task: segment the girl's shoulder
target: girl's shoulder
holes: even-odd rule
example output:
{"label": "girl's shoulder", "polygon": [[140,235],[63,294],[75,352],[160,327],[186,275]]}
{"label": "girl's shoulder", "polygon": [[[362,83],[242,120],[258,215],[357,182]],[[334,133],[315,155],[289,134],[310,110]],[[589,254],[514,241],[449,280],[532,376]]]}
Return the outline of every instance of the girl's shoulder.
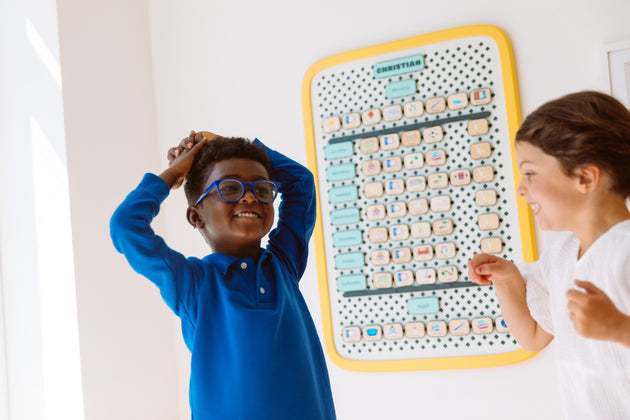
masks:
{"label": "girl's shoulder", "polygon": [[616,237],[621,238],[630,238],[630,219],[628,219],[623,221],[612,227],[609,231],[609,233],[610,233]]}
{"label": "girl's shoulder", "polygon": [[517,263],[518,268],[526,279],[529,277],[536,277],[541,281],[545,277],[544,273],[548,273],[554,270],[570,270],[575,261],[575,257],[579,248],[579,241],[573,233],[568,231],[554,232],[556,231],[545,231],[542,240],[543,247],[536,260],[532,263]]}
{"label": "girl's shoulder", "polygon": [[601,236],[593,246],[597,246],[597,250],[600,255],[603,254],[608,256],[612,255],[625,254],[630,256],[630,219],[629,219],[615,225]]}
{"label": "girl's shoulder", "polygon": [[554,259],[566,253],[573,253],[577,245],[579,249],[579,241],[577,237],[573,232],[567,231],[562,231],[558,232],[552,231],[545,232],[544,243],[545,244],[544,255],[546,255],[550,258]]}

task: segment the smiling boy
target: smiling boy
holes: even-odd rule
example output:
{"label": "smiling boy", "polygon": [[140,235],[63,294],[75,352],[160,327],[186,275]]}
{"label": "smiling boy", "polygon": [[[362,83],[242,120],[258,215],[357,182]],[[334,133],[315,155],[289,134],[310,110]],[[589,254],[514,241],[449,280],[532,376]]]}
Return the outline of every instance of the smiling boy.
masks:
{"label": "smiling boy", "polygon": [[[309,241],[315,222],[315,196],[313,176],[306,168],[277,152],[267,148],[259,140],[229,139],[206,132],[194,133],[169,152],[170,166],[158,176],[148,173],[113,214],[110,225],[112,239],[117,250],[124,254],[133,269],[155,283],[169,307],[180,317],[184,340],[191,353],[190,401],[193,419],[334,419],[335,415],[329,379],[321,345],[298,283],[306,267]],[[186,214],[188,222],[199,231],[213,252],[203,258],[186,257],[171,249],[151,229],[150,224],[171,189],[179,187],[185,180],[184,187],[189,205]],[[261,240],[271,229],[274,219],[273,200],[282,194],[277,227],[270,233],[267,248],[260,248]]]}

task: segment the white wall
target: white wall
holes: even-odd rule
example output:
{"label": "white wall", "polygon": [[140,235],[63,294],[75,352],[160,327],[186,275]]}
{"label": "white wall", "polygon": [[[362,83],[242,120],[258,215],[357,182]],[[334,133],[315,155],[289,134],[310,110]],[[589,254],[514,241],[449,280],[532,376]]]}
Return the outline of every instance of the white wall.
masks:
{"label": "white wall", "polygon": [[162,303],[156,288],[132,271],[122,256],[115,251],[109,236],[109,219],[116,206],[139,181],[144,171],[158,171],[161,154],[157,144],[157,132],[147,5],[145,1],[112,0],[107,2],[76,0],[57,0],[58,8],[66,136],[70,185],[81,361],[86,420],[139,419],[164,420],[177,418],[180,401],[173,397],[177,392],[172,314]]}
{"label": "white wall", "polygon": [[[0,253],[3,299],[0,305],[6,328],[3,332],[6,343],[0,350],[2,368],[1,389],[8,384],[7,404],[1,404],[0,419],[9,417],[14,420],[55,419],[81,420],[83,413],[72,242],[70,223],[70,207],[63,113],[56,4],[54,0],[26,0],[18,2],[0,0]],[[4,367],[6,355],[6,378]]]}
{"label": "white wall", "polygon": [[[209,129],[225,135],[257,136],[305,164],[304,134],[302,125],[301,82],[309,65],[333,54],[457,26],[484,23],[505,29],[514,47],[523,113],[529,112],[544,101],[571,91],[589,88],[606,89],[602,53],[606,44],[630,39],[630,3],[625,0],[575,1],[532,0],[518,3],[503,0],[430,2],[356,0],[304,2],[286,0],[225,2],[194,0],[113,0],[106,3],[86,0],[58,0],[59,38],[74,256],[85,419],[187,419],[188,357],[175,321],[150,283],[131,272],[108,238],[108,220],[114,208],[147,170],[156,172],[165,166],[165,151],[191,130]],[[433,372],[367,373],[349,372],[329,364],[339,419],[469,418],[474,419],[555,419],[559,417],[558,394],[552,347],[527,362],[500,368]],[[183,193],[170,197],[156,227],[173,247],[189,255],[203,255],[207,248],[185,221]],[[314,257],[302,282],[303,291],[321,333],[321,314]],[[10,253],[28,268],[29,259]],[[33,341],[37,343],[38,325],[34,323]],[[25,369],[23,362],[7,369]],[[42,358],[35,349],[34,360]],[[13,420],[38,418],[25,416]]]}

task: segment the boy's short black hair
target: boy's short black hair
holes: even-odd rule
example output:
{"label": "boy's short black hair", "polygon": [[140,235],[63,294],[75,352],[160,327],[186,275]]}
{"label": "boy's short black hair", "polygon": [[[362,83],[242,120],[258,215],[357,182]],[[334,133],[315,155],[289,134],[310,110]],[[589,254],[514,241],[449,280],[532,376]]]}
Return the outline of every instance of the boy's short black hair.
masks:
{"label": "boy's short black hair", "polygon": [[255,144],[244,138],[233,137],[231,138],[221,137],[208,142],[197,154],[190,170],[185,179],[184,188],[187,199],[189,205],[192,206],[203,192],[203,187],[208,177],[214,168],[215,164],[220,161],[233,158],[243,158],[255,160],[263,165],[270,177],[272,176],[271,171],[271,164],[268,156],[264,148]]}

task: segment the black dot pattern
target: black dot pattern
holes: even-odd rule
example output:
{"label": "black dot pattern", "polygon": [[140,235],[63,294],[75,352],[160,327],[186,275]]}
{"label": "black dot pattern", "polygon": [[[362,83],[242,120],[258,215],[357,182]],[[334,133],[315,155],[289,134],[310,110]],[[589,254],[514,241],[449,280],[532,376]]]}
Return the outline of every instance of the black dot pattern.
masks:
{"label": "black dot pattern", "polygon": [[[512,260],[521,260],[523,255],[517,210],[511,144],[506,113],[506,103],[498,48],[491,38],[481,36],[447,41],[380,56],[361,59],[323,70],[315,75],[311,83],[311,99],[327,276],[319,279],[328,282],[330,296],[321,296],[330,303],[334,341],[337,352],[346,359],[370,361],[452,357],[505,353],[520,348],[509,332],[501,333],[494,329],[488,334],[447,335],[442,337],[398,338],[351,342],[341,339],[344,327],[384,326],[391,323],[404,325],[411,322],[445,321],[488,317],[494,320],[501,315],[492,287],[479,287],[468,282],[467,263],[474,254],[480,252],[482,238],[500,238],[501,252],[497,255]],[[329,133],[322,128],[327,119],[377,109],[381,111],[388,106],[442,97],[464,92],[468,95],[476,89],[490,89],[491,102],[481,105],[468,105],[455,111],[447,107],[443,112],[431,114],[426,109],[422,115],[348,129],[343,128]],[[445,188],[426,188],[422,191],[372,197],[366,197],[364,184],[378,182],[384,185],[391,180],[442,173],[448,174],[466,168],[472,173],[478,166],[492,169],[492,180],[456,186],[449,182]],[[456,266],[458,273],[458,280],[447,288],[432,287],[398,288],[394,285],[387,293],[370,294],[378,290],[372,282],[375,273],[388,273],[425,268],[438,269],[445,266]],[[434,143],[422,142],[413,146],[401,145],[390,150],[362,153],[359,141],[384,131],[400,135],[414,127],[424,127],[441,126],[444,139]],[[396,171],[367,176],[362,173],[361,164],[367,160],[384,160],[414,153],[426,153],[443,150],[447,158],[443,164]],[[383,250],[391,253],[395,248],[429,245],[434,249],[441,243],[455,243],[455,257],[415,261],[374,265],[370,258],[372,251]],[[429,237],[393,240],[371,243],[367,234],[374,227],[410,226],[417,222],[432,222],[449,219],[453,227],[451,234],[439,235],[432,231]],[[451,208],[444,211],[429,210],[423,214],[369,220],[366,208],[375,204],[408,203],[414,199],[425,198],[429,204],[433,197],[449,196]],[[385,61],[419,54],[424,56],[425,66],[422,70],[379,79],[374,78],[372,65]],[[361,274],[366,280],[365,294],[349,297],[338,290],[338,277]],[[353,155],[327,160],[324,150],[331,140],[358,135],[352,142]],[[410,315],[407,306],[410,299],[425,297],[438,298],[440,312],[420,315]],[[386,97],[385,86],[406,79],[417,80],[416,94],[390,99]],[[363,253],[365,262],[362,266],[345,269],[336,269],[335,257],[346,253]],[[332,238],[336,232],[360,230],[362,242],[351,246],[335,246]],[[345,164],[354,165],[356,176],[347,179],[328,181],[327,169]],[[331,215],[335,210],[359,208],[360,221],[334,224]],[[488,131],[481,135],[470,135],[468,121],[479,113],[487,113]],[[331,203],[332,190],[350,186],[356,187],[358,199]],[[474,197],[481,190],[493,190],[496,194],[496,204],[479,206]],[[499,214],[499,226],[492,229],[480,229],[479,216],[491,213]],[[489,142],[491,152],[488,157],[474,159],[471,155],[471,145]]]}

